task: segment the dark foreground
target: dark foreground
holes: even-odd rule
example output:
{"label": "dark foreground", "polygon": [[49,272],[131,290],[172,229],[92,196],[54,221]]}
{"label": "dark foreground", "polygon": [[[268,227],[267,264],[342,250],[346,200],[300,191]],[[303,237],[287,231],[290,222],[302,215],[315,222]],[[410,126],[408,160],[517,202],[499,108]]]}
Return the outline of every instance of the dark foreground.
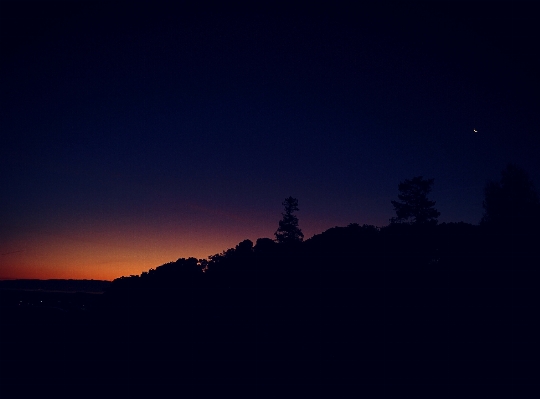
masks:
{"label": "dark foreground", "polygon": [[539,357],[538,293],[533,290],[489,289],[383,290],[350,290],[210,291],[203,299],[176,292],[154,292],[152,300],[142,303],[126,298],[121,302],[106,301],[105,295],[40,293],[51,302],[72,303],[71,307],[17,305],[14,291],[2,291],[1,326],[2,397],[76,398],[81,397],[162,397],[255,398],[259,397],[398,398],[528,398],[537,397],[539,385],[536,364]]}

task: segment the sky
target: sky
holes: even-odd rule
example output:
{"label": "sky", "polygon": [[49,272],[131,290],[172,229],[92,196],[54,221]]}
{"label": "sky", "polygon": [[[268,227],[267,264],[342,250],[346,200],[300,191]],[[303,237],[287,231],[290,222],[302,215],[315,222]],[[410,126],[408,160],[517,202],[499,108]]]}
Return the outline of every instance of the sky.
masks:
{"label": "sky", "polygon": [[357,8],[334,1],[317,6],[287,2],[266,2],[262,5],[174,2],[0,1],[0,278],[36,278],[111,279],[140,272],[183,257],[204,258],[232,247],[245,239],[274,238],[286,196],[299,199],[299,224],[306,239],[329,228],[354,223],[385,226],[395,214],[390,201],[397,199],[399,182],[419,175],[436,179],[430,196],[440,213],[439,222],[478,223],[482,215],[483,187],[511,161],[526,169],[538,190],[540,186],[540,158],[537,39],[540,35],[533,3],[480,1],[361,3]]}

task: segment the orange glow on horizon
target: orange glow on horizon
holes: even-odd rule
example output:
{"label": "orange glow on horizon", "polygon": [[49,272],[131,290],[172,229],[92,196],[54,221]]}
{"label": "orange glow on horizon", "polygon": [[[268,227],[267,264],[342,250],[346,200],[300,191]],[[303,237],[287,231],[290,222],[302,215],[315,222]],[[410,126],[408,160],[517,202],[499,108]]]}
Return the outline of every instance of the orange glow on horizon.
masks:
{"label": "orange glow on horizon", "polygon": [[130,245],[106,248],[104,244],[88,243],[64,243],[47,242],[33,249],[4,255],[0,265],[0,279],[78,279],[113,280],[122,276],[127,276],[140,273],[178,259],[192,257],[202,259],[238,244],[230,244],[224,240],[220,243],[216,242],[206,245],[194,242],[186,242],[182,245],[174,246],[167,243],[158,246],[154,246],[139,242],[135,242]]}
{"label": "orange glow on horizon", "polygon": [[82,279],[109,280],[142,272],[181,258],[193,257],[203,259],[233,247],[246,238],[255,242],[257,238],[266,236],[261,229],[257,230],[243,229],[238,226],[232,226],[228,229],[205,228],[195,229],[190,228],[162,229],[151,226],[124,226],[115,230],[89,226],[84,230],[70,231],[66,229],[59,231],[35,233],[22,239],[14,239],[0,244],[0,279]]}
{"label": "orange glow on horizon", "polygon": [[[0,243],[0,279],[80,279],[113,280],[122,276],[136,275],[177,259],[193,257],[201,260],[234,247],[243,240],[250,239],[255,243],[258,238],[268,237],[272,239],[279,220],[274,211],[254,214],[217,211],[201,207],[187,207],[190,212],[178,214],[162,211],[155,214],[143,213],[135,220],[131,217],[97,221],[89,218],[81,220],[65,219],[65,223],[55,225],[51,223],[42,226],[36,225],[33,231],[22,234],[14,232],[12,238]],[[305,212],[300,224],[306,239],[336,225],[329,220]],[[343,221],[342,226],[351,221]]]}

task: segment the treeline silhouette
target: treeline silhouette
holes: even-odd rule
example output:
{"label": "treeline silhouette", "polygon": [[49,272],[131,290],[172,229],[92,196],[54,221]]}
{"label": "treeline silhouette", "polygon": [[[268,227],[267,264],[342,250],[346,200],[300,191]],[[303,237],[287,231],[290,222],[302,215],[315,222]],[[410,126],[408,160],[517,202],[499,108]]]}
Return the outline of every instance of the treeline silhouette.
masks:
{"label": "treeline silhouette", "polygon": [[[197,397],[271,398],[325,397],[334,398],[535,397],[531,392],[537,385],[533,364],[540,354],[537,343],[540,330],[533,316],[538,313],[539,217],[539,199],[524,171],[509,164],[500,180],[486,185],[483,217],[478,225],[463,223],[439,223],[435,202],[427,198],[434,180],[419,176],[400,182],[398,200],[392,202],[396,215],[385,228],[358,224],[331,228],[304,241],[300,228],[298,199],[285,198],[284,211],[274,239],[245,240],[223,252],[204,259],[182,258],[136,275],[114,279],[92,311],[55,315],[54,320],[15,318],[2,339],[16,353],[4,357],[11,370],[24,370],[32,375],[33,385],[23,384],[27,377],[16,374],[9,385],[21,397],[29,397],[28,386],[39,386],[53,397]],[[44,373],[42,364],[52,363],[54,372]],[[76,392],[65,387],[70,385],[78,386]]]}
{"label": "treeline silhouette", "polygon": [[[245,240],[228,250],[205,259],[183,258],[138,275],[115,279],[105,294],[110,325],[142,342],[150,335],[152,344],[142,344],[137,351],[158,364],[156,350],[186,359],[204,369],[211,387],[221,387],[209,395],[296,397],[315,394],[330,397],[439,397],[438,391],[453,397],[523,397],[533,379],[530,369],[539,328],[531,328],[530,315],[538,312],[536,286],[539,279],[540,254],[538,250],[540,218],[538,197],[524,171],[510,164],[502,174],[502,180],[486,184],[483,218],[478,225],[463,223],[436,223],[439,213],[428,196],[435,181],[418,176],[400,183],[398,200],[392,202],[396,214],[385,227],[355,224],[331,228],[304,241],[296,214],[299,202],[291,196],[283,201],[284,211],[274,239]],[[176,368],[162,365],[140,377],[175,378]],[[198,373],[189,373],[189,378],[200,382]]]}
{"label": "treeline silhouette", "polygon": [[127,292],[175,290],[181,292],[207,291],[212,289],[227,290],[310,289],[363,289],[367,288],[428,289],[456,287],[469,288],[514,288],[531,286],[538,273],[533,259],[539,259],[537,235],[533,229],[502,231],[494,226],[474,225],[461,222],[427,225],[391,224],[383,228],[367,225],[350,224],[346,227],[334,227],[301,243],[279,244],[268,238],[258,239],[255,245],[249,240],[244,240],[235,247],[204,260],[182,258],[138,275],[116,279],[107,290],[108,296],[121,295]]}
{"label": "treeline silhouette", "polygon": [[276,233],[276,239],[260,238],[254,243],[247,239],[232,248],[204,259],[182,258],[143,273],[114,280],[107,292],[108,297],[136,296],[147,291],[153,295],[171,290],[190,293],[212,290],[351,289],[380,288],[412,289],[475,288],[508,288],[529,287],[538,275],[537,269],[540,216],[540,202],[527,174],[515,165],[510,165],[503,171],[501,182],[491,182],[486,185],[484,207],[485,213],[478,226],[462,222],[437,224],[438,211],[434,207],[436,202],[426,199],[434,180],[419,176],[399,184],[400,201],[392,201],[397,214],[388,226],[382,227],[352,223],[345,227],[334,227],[305,241],[293,212],[298,210],[298,201],[290,196],[284,202],[285,211]]}

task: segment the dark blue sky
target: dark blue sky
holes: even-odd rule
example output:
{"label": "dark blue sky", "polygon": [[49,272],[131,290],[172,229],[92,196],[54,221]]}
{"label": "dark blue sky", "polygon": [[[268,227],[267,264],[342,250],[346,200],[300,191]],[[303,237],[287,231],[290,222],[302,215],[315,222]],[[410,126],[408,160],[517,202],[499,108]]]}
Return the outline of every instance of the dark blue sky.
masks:
{"label": "dark blue sky", "polygon": [[1,2],[1,155],[0,236],[0,277],[20,276],[92,278],[111,278],[147,269],[182,256],[204,257],[232,246],[245,238],[274,237],[284,198],[291,195],[299,199],[299,219],[306,238],[334,226],[354,222],[384,226],[394,214],[390,200],[396,199],[398,182],[417,175],[436,179],[431,196],[441,214],[439,221],[477,223],[482,215],[483,187],[488,179],[497,179],[508,162],[515,162],[529,172],[537,188],[540,184],[537,39],[540,35],[531,3],[480,2],[376,3],[355,8],[330,4],[317,7],[275,2],[259,8],[230,5],[165,5],[158,2]]}

